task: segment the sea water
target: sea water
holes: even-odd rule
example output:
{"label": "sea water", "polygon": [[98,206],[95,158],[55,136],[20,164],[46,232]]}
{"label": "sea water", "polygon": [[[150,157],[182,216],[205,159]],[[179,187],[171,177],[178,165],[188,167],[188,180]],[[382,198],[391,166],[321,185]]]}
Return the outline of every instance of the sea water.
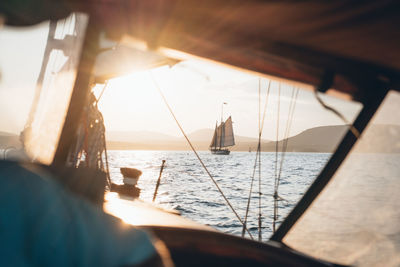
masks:
{"label": "sea water", "polygon": [[[280,197],[277,224],[281,223],[319,173],[330,157],[329,153],[286,153],[283,158],[284,160],[281,168],[281,156],[271,152],[261,152],[261,168],[259,173],[258,164],[254,171],[256,153],[244,152],[233,152],[229,155],[214,155],[207,151],[200,151],[199,155],[215,180],[242,220],[245,216],[252,178],[254,173],[253,191],[248,214],[248,228],[253,236],[258,236],[258,224],[259,208],[261,207],[262,229],[263,238],[267,238],[272,234],[273,212],[273,196],[275,179],[281,171],[278,192]],[[122,183],[122,176],[119,171],[119,167],[130,167],[140,169],[143,173],[139,180],[138,185],[141,189],[140,199],[148,202],[152,200],[162,160],[166,161],[156,199],[156,203],[166,208],[178,210],[182,216],[217,229],[223,232],[241,236],[242,225],[230,208],[192,151],[125,151],[108,151],[111,178],[116,183]],[[261,194],[261,206],[259,204],[259,191]],[[261,184],[259,179],[261,173]]]}

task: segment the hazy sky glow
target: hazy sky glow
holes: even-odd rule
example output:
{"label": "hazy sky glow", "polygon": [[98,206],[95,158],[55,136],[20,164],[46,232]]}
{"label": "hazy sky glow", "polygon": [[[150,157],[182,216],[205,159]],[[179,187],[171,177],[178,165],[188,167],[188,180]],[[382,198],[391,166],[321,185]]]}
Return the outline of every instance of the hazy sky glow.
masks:
{"label": "hazy sky glow", "polygon": [[[232,114],[235,134],[245,136],[256,137],[258,133],[258,76],[206,61],[194,59],[181,62],[171,68],[163,67],[151,71],[157,81],[181,124],[187,133],[206,128],[213,128],[220,119],[222,102],[228,102],[224,107],[224,118]],[[19,30],[6,26],[0,32],[0,69],[2,76],[0,82],[0,131],[10,132],[18,134],[23,129],[30,108],[36,81],[39,72],[48,29],[48,22]],[[103,113],[108,131],[152,131],[177,136],[182,135],[160,96],[148,71],[133,74],[111,80],[103,95],[99,105]],[[336,116],[322,108],[315,99],[311,91],[301,90],[298,97],[292,128],[290,136],[309,128],[317,126],[343,124]],[[276,139],[276,126],[278,95],[278,82],[273,81],[269,98],[263,137],[272,140]],[[282,84],[280,103],[280,138],[282,138],[286,122],[292,86]],[[334,106],[351,121],[360,109],[360,105],[330,97],[323,97],[327,102]],[[265,97],[268,79],[262,78],[262,105],[265,105]],[[98,86],[97,92],[102,87]]]}
{"label": "hazy sky glow", "polygon": [[39,73],[48,30],[48,23],[43,23],[38,25],[21,29],[10,27],[5,27],[0,30],[0,72],[1,76],[0,83],[0,131],[12,132],[18,134],[24,127],[31,105],[36,84],[37,77]]}
{"label": "hazy sky glow", "polygon": [[[237,135],[256,137],[258,133],[258,77],[222,66],[198,60],[188,60],[180,63],[171,68],[163,67],[152,70],[152,75],[156,79],[180,123],[187,133],[200,129],[214,127],[216,120],[220,121],[222,102],[228,102],[224,107],[224,120],[231,114],[234,122],[234,130]],[[156,88],[149,72],[146,71],[111,80],[103,95],[99,105],[106,122],[106,126],[109,131],[154,131],[176,136],[181,136],[180,132]],[[308,90],[300,90],[297,102],[290,136],[296,134],[308,128],[324,125],[331,125],[344,124],[341,120],[331,113],[323,109],[315,99],[312,92]],[[267,110],[263,137],[272,140],[276,139],[278,91],[278,81],[272,81]],[[293,86],[286,84],[281,84],[280,111],[280,139],[284,133]],[[351,122],[361,106],[356,103],[325,96],[325,101],[334,106]],[[262,107],[263,108],[269,79],[263,78],[261,82]]]}

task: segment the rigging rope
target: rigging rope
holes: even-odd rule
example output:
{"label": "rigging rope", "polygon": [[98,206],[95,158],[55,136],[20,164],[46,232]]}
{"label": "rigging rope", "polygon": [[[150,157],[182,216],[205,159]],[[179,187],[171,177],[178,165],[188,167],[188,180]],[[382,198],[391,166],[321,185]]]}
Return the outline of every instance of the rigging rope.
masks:
{"label": "rigging rope", "polygon": [[[107,183],[108,185],[110,191],[111,189],[112,181],[111,181],[109,165],[107,150],[106,138],[105,133],[105,127],[104,127],[104,131],[102,135],[103,139],[104,151],[104,155],[106,167],[105,169],[106,173]],[[104,126],[104,121],[104,120],[102,115],[100,112],[101,120]],[[96,105],[97,107],[97,104]],[[101,155],[100,156],[101,158]]]}
{"label": "rigging rope", "polygon": [[108,85],[109,81],[110,80],[106,80],[101,92],[100,93],[96,100],[96,104],[95,102],[96,106],[97,106],[100,100],[101,99],[104,92]]}
{"label": "rigging rope", "polygon": [[281,175],[283,167],[283,164],[287,149],[288,145],[290,131],[293,120],[294,110],[295,110],[299,89],[297,88],[293,88],[290,102],[289,107],[288,120],[287,118],[285,133],[283,141],[281,156],[280,166],[279,170],[277,183],[276,188],[278,189],[280,182]]}
{"label": "rigging rope", "polygon": [[254,181],[255,173],[257,165],[260,148],[259,144],[257,147],[256,158],[254,164],[253,172],[251,182],[249,194],[245,216],[244,222],[242,230],[242,237],[244,237],[245,232],[245,228],[247,224],[247,221],[250,204],[252,192],[253,185]]}
{"label": "rigging rope", "polygon": [[279,81],[278,88],[278,96],[277,115],[276,137],[275,156],[275,176],[274,195],[273,194],[274,201],[274,205],[273,224],[273,232],[275,232],[275,229],[277,217],[277,200],[276,187],[276,183],[278,175],[278,149],[279,141],[278,143],[279,135],[279,130],[280,110],[280,100],[281,88],[281,84]]}
{"label": "rigging rope", "polygon": [[[269,80],[268,87],[266,94],[266,98],[264,106],[262,121],[260,127],[260,115],[261,117],[260,110],[260,98],[261,100],[260,94],[260,90],[259,91],[259,139],[257,147],[256,158],[254,163],[253,172],[251,180],[251,182],[249,194],[246,210],[242,232],[242,237],[244,237],[245,231],[245,227],[247,226],[247,222],[248,214],[250,206],[252,192],[255,175],[258,159],[260,155],[261,151],[261,138],[264,125],[265,118],[268,101],[269,97],[271,82],[271,80]],[[260,235],[259,238],[260,240]]]}
{"label": "rigging rope", "polygon": [[262,195],[261,190],[261,134],[260,136],[261,130],[261,87],[260,82],[261,84],[261,79],[259,78],[259,125],[259,129],[258,148],[258,152],[259,154],[258,159],[258,163],[259,185],[259,207],[258,226],[258,240],[261,241],[262,239],[262,230],[261,232],[262,224],[262,220],[261,215],[262,217],[261,210],[261,199]]}
{"label": "rigging rope", "polygon": [[355,128],[353,124],[348,121],[341,113],[334,108],[326,104],[319,95],[317,90],[314,90],[314,94],[318,102],[326,109],[332,112],[337,116],[347,125],[348,125],[350,130],[357,139],[360,137],[360,132]]}
{"label": "rigging rope", "polygon": [[[102,166],[101,170],[105,170],[107,181],[107,185],[108,183],[109,190],[111,190],[112,181],[111,180],[109,166],[106,139],[106,134],[105,136],[106,129],[104,123],[104,119],[102,113],[99,111],[97,115],[98,115],[98,119],[100,124],[102,124],[102,131],[101,135],[102,135],[103,148],[105,164],[105,168]],[[97,98],[95,97],[93,105],[95,106],[96,110],[99,110],[98,108],[98,104],[103,95],[108,85],[109,81],[110,80],[106,80],[104,85],[100,94]],[[102,157],[102,153],[100,151],[100,161],[101,165],[103,165]]]}
{"label": "rigging rope", "polygon": [[106,176],[107,187],[110,189],[112,184],[110,174],[107,151],[105,131],[104,119],[97,105],[99,99],[96,98],[92,91],[87,100],[87,102],[78,127],[78,135],[75,146],[75,149],[70,151],[70,162],[73,167],[78,167],[83,163],[87,167],[99,170],[104,172]]}
{"label": "rigging rope", "polygon": [[278,217],[279,205],[279,201],[284,200],[283,198],[279,196],[279,188],[284,161],[287,150],[290,131],[293,120],[295,108],[296,107],[297,99],[299,91],[299,88],[293,87],[289,107],[288,117],[286,122],[286,126],[283,140],[282,145],[282,149],[280,159],[280,164],[277,176],[276,176],[273,196],[274,200],[274,209],[273,226],[273,230],[275,233],[276,224]]}
{"label": "rigging rope", "polygon": [[[155,86],[162,98],[164,102],[180,130],[183,135],[194,153],[204,169],[212,181],[215,185],[222,196],[234,214],[243,226],[245,224],[244,223],[223,192],[205,165],[190,141],[182,127],[176,117],[172,109],[168,103],[166,98],[162,92],[160,87],[150,71],[149,72]],[[247,228],[246,227],[246,231],[253,240],[253,237]]]}

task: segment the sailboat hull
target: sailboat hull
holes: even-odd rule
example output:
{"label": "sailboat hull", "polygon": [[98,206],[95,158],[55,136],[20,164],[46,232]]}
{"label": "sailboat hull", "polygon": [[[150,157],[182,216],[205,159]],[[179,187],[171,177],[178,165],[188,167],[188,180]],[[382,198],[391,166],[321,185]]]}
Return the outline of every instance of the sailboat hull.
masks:
{"label": "sailboat hull", "polygon": [[228,155],[230,154],[230,150],[226,149],[211,149],[211,153],[213,154],[220,155]]}

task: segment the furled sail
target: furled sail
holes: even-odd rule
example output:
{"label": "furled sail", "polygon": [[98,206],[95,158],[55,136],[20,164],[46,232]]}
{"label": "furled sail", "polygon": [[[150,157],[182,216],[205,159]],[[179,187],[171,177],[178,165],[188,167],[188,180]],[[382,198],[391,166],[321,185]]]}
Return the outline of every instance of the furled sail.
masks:
{"label": "furled sail", "polygon": [[216,126],[211,144],[210,145],[211,148],[217,148],[226,147],[235,145],[231,116],[226,121],[221,123],[218,127]]}

